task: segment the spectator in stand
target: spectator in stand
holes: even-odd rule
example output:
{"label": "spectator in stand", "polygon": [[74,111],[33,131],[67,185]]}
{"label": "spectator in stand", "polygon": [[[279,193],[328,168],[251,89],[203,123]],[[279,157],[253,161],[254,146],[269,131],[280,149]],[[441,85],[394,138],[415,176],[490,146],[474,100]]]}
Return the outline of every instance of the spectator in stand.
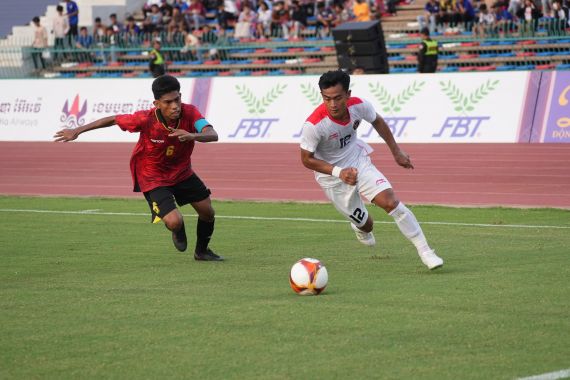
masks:
{"label": "spectator in stand", "polygon": [[66,6],[66,11],[69,23],[69,30],[67,34],[68,36],[68,46],[72,46],[78,33],[78,25],[79,19],[78,15],[79,13],[79,9],[75,1],[71,0],[65,0]]}
{"label": "spectator in stand", "polygon": [[456,4],[457,8],[457,13],[459,14],[461,22],[463,23],[463,27],[465,31],[471,31],[472,29],[475,18],[475,10],[470,0],[458,0]]}
{"label": "spectator in stand", "polygon": [[147,16],[151,11],[152,7],[154,5],[160,6],[161,4],[161,0],[146,0],[145,4],[143,6],[142,10],[145,20]]}
{"label": "spectator in stand", "polygon": [[[218,5],[218,9],[216,17],[216,23],[215,27],[223,34],[230,28],[232,23],[234,22],[235,18],[234,14],[227,11],[224,3],[220,2]],[[207,28],[209,33],[211,32],[210,28]]]}
{"label": "spectator in stand", "polygon": [[128,45],[133,46],[139,46],[140,42],[139,36],[142,29],[137,25],[133,16],[129,16],[126,21],[124,28],[125,37],[125,41]]}
{"label": "spectator in stand", "polygon": [[117,45],[119,45],[119,40],[120,36],[116,34],[111,26],[108,26],[105,31],[105,35],[102,42],[103,46],[107,50],[104,54],[104,61],[117,62],[116,49]]}
{"label": "spectator in stand", "polygon": [[568,7],[565,7],[560,0],[555,0],[552,4],[552,16],[554,20],[554,26],[553,30],[554,34],[559,35],[565,35],[565,29],[570,26],[569,17],[569,12]]}
{"label": "spectator in stand", "polygon": [[514,18],[512,14],[503,6],[499,5],[494,5],[492,9],[494,14],[495,24],[495,30],[502,36],[508,31],[513,32],[516,26],[513,24]]}
{"label": "spectator in stand", "polygon": [[100,17],[96,17],[94,21],[93,32],[93,37],[95,42],[97,43],[102,41],[103,40],[106,33],[106,27],[102,22],[101,18]]}
{"label": "spectator in stand", "polygon": [[344,7],[345,6],[341,3],[338,2],[333,5],[333,10],[336,16],[334,22],[334,27],[338,26],[346,22],[347,22],[351,21],[352,17],[349,11]]}
{"label": "spectator in stand", "polygon": [[536,30],[538,25],[538,21],[542,15],[540,11],[534,4],[532,0],[525,0],[524,6],[518,11],[517,17],[522,21],[523,25],[523,32],[528,32],[533,35]]}
{"label": "spectator in stand", "polygon": [[78,49],[91,49],[94,43],[93,36],[89,35],[87,27],[81,27],[79,33],[78,37],[76,39],[75,47]]}
{"label": "spectator in stand", "polygon": [[457,10],[457,0],[440,0],[440,24],[444,26],[447,25],[451,28],[455,28],[461,20],[461,16]]}
{"label": "spectator in stand", "polygon": [[172,11],[172,16],[168,25],[168,32],[171,33],[173,32],[174,28],[176,28],[181,31],[184,31],[188,29],[186,21],[184,15],[178,7],[174,7]]}
{"label": "spectator in stand", "polygon": [[516,15],[520,9],[521,7],[521,0],[510,0],[508,3],[508,12],[512,15]]}
{"label": "spectator in stand", "polygon": [[289,36],[289,24],[290,20],[289,11],[284,2],[280,0],[275,3],[274,4],[272,12],[271,35],[274,37],[282,37],[288,40]]}
{"label": "spectator in stand", "polygon": [[111,13],[109,17],[110,21],[110,25],[109,25],[113,30],[115,34],[118,34],[123,32],[123,25],[117,20],[117,16],[115,13]]}
{"label": "spectator in stand", "polygon": [[333,11],[328,7],[327,7],[323,1],[319,1],[317,4],[317,12],[316,17],[317,21],[316,26],[317,24],[317,34],[324,38],[324,37],[328,36],[330,32],[330,28],[334,26],[335,19],[335,15]]}
{"label": "spectator in stand", "polygon": [[156,31],[161,31],[163,28],[163,16],[158,5],[152,5],[151,10],[147,15],[143,22],[143,31],[146,33],[152,33]]}
{"label": "spectator in stand", "polygon": [[489,12],[487,5],[484,3],[479,6],[478,20],[473,29],[473,33],[475,36],[484,37],[489,33],[494,34],[494,28],[496,23],[495,14],[494,12]]}
{"label": "spectator in stand", "polygon": [[369,5],[367,0],[356,0],[356,1],[353,6],[353,13],[355,17],[355,21],[359,22],[363,22],[370,21],[371,19],[371,13]]}
{"label": "spectator in stand", "polygon": [[48,33],[45,27],[41,26],[40,22],[40,18],[37,16],[32,19],[34,26],[34,39],[32,45],[33,50],[31,54],[34,65],[36,69],[45,69],[45,65],[44,54],[47,50],[46,49],[48,46]]}
{"label": "spectator in stand", "polygon": [[292,37],[295,39],[299,39],[301,36],[301,32],[307,25],[307,17],[306,12],[304,7],[301,7],[298,0],[292,0],[290,11],[290,22],[289,27],[292,32]]}
{"label": "spectator in stand", "polygon": [[255,23],[256,18],[255,14],[247,3],[243,5],[242,13],[241,11],[239,15],[238,20],[235,26],[234,38],[239,39],[250,39],[252,36],[252,30]]}
{"label": "spectator in stand", "polygon": [[57,14],[53,20],[52,32],[54,35],[54,60],[57,61],[64,56],[63,50],[66,48],[65,41],[66,36],[69,31],[69,27],[68,18],[63,13],[63,8],[60,4],[56,8]]}
{"label": "spectator in stand", "polygon": [[169,20],[164,20],[165,24],[170,22],[170,18],[168,17],[172,15],[173,11],[173,5],[169,4],[167,0],[161,0],[161,2],[159,5],[159,9],[160,11],[163,15],[163,19],[168,18],[168,19]]}
{"label": "spectator in stand", "polygon": [[199,38],[201,31],[197,30],[193,30],[193,31],[186,33],[184,46],[180,52],[186,55],[183,59],[190,61],[198,60],[202,59],[201,49],[200,51],[201,42]]}
{"label": "spectator in stand", "polygon": [[257,14],[257,34],[259,38],[265,38],[270,36],[270,31],[272,16],[272,12],[269,8],[267,3],[262,0],[259,4],[259,8]]}
{"label": "spectator in stand", "polygon": [[[418,25],[419,23],[420,30],[426,27],[429,27],[430,34],[436,33],[436,27],[438,20],[440,11],[440,7],[439,3],[434,0],[428,0],[424,8],[425,14],[417,17]],[[429,23],[429,26],[425,25]]]}
{"label": "spectator in stand", "polygon": [[[87,50],[92,48],[94,41],[92,36],[88,33],[88,29],[85,27],[81,27],[79,33],[78,37],[76,39],[75,48],[81,50]],[[92,55],[88,52],[77,53],[78,62],[88,62],[92,60]]]}
{"label": "spectator in stand", "polygon": [[204,6],[200,0],[190,0],[190,4],[188,8],[185,13],[186,20],[190,27],[190,30],[199,29],[201,28],[205,21],[206,10]]}

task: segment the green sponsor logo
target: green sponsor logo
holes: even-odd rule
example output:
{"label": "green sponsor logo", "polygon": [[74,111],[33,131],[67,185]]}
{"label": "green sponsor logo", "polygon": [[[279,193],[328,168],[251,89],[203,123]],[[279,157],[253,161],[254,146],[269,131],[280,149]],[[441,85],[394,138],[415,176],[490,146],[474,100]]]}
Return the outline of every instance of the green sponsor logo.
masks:
{"label": "green sponsor logo", "polygon": [[403,106],[413,98],[416,94],[420,92],[425,83],[424,81],[420,82],[415,81],[395,96],[391,95],[384,86],[380,85],[379,82],[373,83],[369,83],[369,87],[372,94],[381,105],[383,113],[396,113],[401,111]]}
{"label": "green sponsor logo", "polygon": [[450,81],[445,82],[441,80],[439,83],[441,88],[444,93],[452,102],[454,106],[454,110],[458,112],[465,112],[472,111],[476,108],[474,106],[482,100],[491,92],[496,89],[497,85],[501,81],[497,80],[488,80],[471,93],[467,95],[463,93]]}
{"label": "green sponsor logo", "polygon": [[[308,83],[306,84],[300,84],[301,90],[303,94],[309,101],[311,105],[316,107],[322,103],[322,97],[320,91],[314,86]],[[351,91],[355,83],[351,83],[349,88]]]}
{"label": "green sponsor logo", "polygon": [[302,84],[300,85],[303,95],[308,99],[312,106],[318,106],[322,101],[321,95],[319,91],[313,85],[306,83],[308,84]]}
{"label": "green sponsor logo", "polygon": [[238,85],[235,86],[237,93],[246,105],[248,112],[251,114],[259,115],[265,113],[268,107],[283,94],[284,90],[288,86],[285,84],[282,85],[278,84],[273,87],[261,98],[257,98],[249,88],[245,85],[240,86]]}

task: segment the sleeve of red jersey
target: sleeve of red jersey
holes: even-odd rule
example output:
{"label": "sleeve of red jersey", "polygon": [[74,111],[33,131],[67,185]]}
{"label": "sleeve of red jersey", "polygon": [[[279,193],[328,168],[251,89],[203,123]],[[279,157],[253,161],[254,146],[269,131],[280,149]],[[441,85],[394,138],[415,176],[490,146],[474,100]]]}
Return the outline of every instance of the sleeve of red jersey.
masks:
{"label": "sleeve of red jersey", "polygon": [[143,127],[144,123],[146,122],[147,118],[148,111],[139,111],[132,114],[127,114],[119,115],[115,116],[115,122],[122,130],[130,132],[140,132]]}
{"label": "sleeve of red jersey", "polygon": [[195,106],[191,106],[191,116],[193,121],[193,125],[195,129],[198,133],[202,132],[202,129],[207,126],[211,126],[211,124],[209,123]]}

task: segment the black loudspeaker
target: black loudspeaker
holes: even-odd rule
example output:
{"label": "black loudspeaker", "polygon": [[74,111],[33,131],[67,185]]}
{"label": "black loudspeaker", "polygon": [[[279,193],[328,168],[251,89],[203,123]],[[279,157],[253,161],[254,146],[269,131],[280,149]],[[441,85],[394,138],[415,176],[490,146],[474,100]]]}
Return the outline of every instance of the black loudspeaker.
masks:
{"label": "black loudspeaker", "polygon": [[351,71],[359,66],[364,69],[366,73],[378,73],[387,74],[389,70],[386,48],[382,28],[379,21],[371,21],[369,22],[353,22],[345,23],[332,30],[338,60],[340,68]]}

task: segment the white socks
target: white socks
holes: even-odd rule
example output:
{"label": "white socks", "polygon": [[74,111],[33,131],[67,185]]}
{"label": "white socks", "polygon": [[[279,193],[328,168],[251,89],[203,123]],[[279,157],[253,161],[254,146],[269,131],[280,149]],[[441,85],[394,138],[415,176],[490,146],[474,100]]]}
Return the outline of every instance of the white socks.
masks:
{"label": "white socks", "polygon": [[393,217],[402,234],[412,242],[420,254],[431,250],[419,224],[413,213],[400,201],[397,207],[388,214]]}

